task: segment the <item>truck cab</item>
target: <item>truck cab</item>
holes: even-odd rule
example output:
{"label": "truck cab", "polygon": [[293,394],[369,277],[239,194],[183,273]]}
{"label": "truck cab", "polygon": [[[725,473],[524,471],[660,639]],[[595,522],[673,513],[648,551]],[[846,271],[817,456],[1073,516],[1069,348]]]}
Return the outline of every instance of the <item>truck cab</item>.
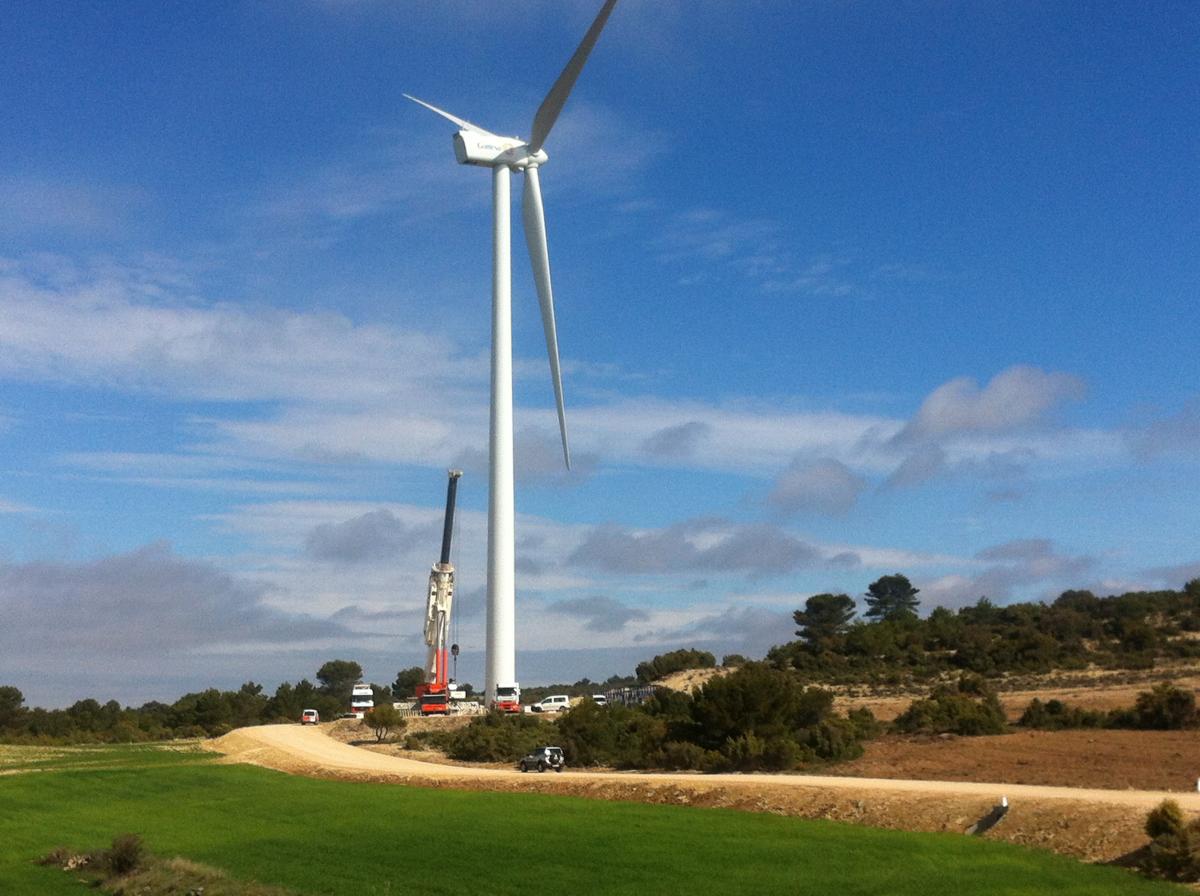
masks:
{"label": "truck cab", "polygon": [[495,695],[491,704],[491,708],[506,712],[517,713],[521,712],[520,695],[519,685],[514,683],[510,685],[497,685],[495,689]]}
{"label": "truck cab", "polygon": [[450,711],[449,693],[446,688],[435,689],[429,688],[420,693],[418,697],[418,704],[422,715],[448,715]]}
{"label": "truck cab", "polygon": [[371,685],[360,682],[353,686],[350,707],[350,712],[355,718],[362,719],[366,713],[374,708],[373,689]]}

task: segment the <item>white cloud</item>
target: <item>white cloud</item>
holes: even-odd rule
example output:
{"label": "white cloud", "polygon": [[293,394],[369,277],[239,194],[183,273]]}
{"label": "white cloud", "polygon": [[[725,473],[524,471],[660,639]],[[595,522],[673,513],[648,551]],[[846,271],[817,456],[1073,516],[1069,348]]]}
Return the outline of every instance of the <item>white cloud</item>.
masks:
{"label": "white cloud", "polygon": [[649,619],[646,611],[604,596],[593,596],[583,598],[563,600],[547,603],[545,608],[547,612],[582,619],[584,628],[594,632],[619,632],[631,621]]}
{"label": "white cloud", "polygon": [[652,457],[673,460],[680,460],[693,456],[703,439],[708,436],[712,429],[711,425],[700,421],[687,421],[687,422],[663,428],[647,437],[640,446],[642,452]]}
{"label": "white cloud", "polygon": [[1089,555],[1063,554],[1051,540],[1042,538],[1010,540],[980,551],[975,556],[978,565],[976,570],[946,574],[922,586],[923,602],[927,607],[937,605],[956,607],[973,603],[983,596],[1000,604],[1016,598],[1042,598],[1067,588],[1080,587],[1081,577],[1090,574],[1097,564],[1097,559]]}
{"label": "white cloud", "polygon": [[[139,269],[108,264],[81,271],[66,263],[34,273],[10,264],[0,274],[0,377],[153,394],[181,401],[256,402],[257,407],[190,418],[194,441],[174,454],[149,455],[72,453],[66,463],[149,485],[282,493],[315,492],[345,464],[388,463],[441,468],[450,460],[482,472],[487,442],[487,359],[430,333],[350,320],[346,316],[200,302],[178,267],[161,261]],[[964,378],[945,384],[928,397],[910,424],[882,415],[800,410],[762,402],[709,402],[610,398],[567,408],[577,471],[564,473],[556,441],[557,423],[551,405],[518,408],[518,470],[524,480],[570,486],[618,464],[777,478],[771,501],[783,510],[846,511],[870,478],[891,476],[890,484],[917,484],[945,471],[996,478],[1036,474],[1036,467],[1106,463],[1123,450],[1119,436],[1101,431],[1026,429],[1083,387],[1076,378],[1017,366],[999,374],[982,390]],[[543,379],[544,361],[516,366]],[[611,371],[580,374],[611,383]],[[915,433],[923,434],[924,449],[906,445]]]}
{"label": "white cloud", "polygon": [[186,652],[218,640],[234,643],[281,642],[285,643],[334,637],[346,633],[341,628],[315,619],[270,608],[263,600],[270,587],[237,579],[207,563],[180,558],[165,544],[159,542],[128,553],[79,564],[0,564],[0,592],[6,623],[0,636],[1,653],[10,664],[18,656],[35,657],[42,664],[52,655],[75,664],[113,661],[129,656],[162,658],[165,650]]}
{"label": "white cloud", "polygon": [[110,231],[121,227],[132,210],[145,201],[145,194],[137,189],[76,183],[35,176],[0,176],[0,232],[22,230],[41,230],[57,232],[97,232]]}
{"label": "white cloud", "polygon": [[1144,574],[1165,585],[1170,588],[1180,588],[1186,583],[1195,579],[1200,579],[1200,560],[1193,562],[1153,568],[1145,570]]}
{"label": "white cloud", "polygon": [[570,564],[620,575],[677,573],[684,572],[747,573],[753,576],[779,574],[815,565],[824,558],[819,550],[778,528],[765,525],[734,525],[722,520],[691,520],[658,530],[634,531],[614,526],[602,526],[591,530],[567,559]]}
{"label": "white cloud", "polygon": [[830,515],[844,514],[852,508],[867,485],[866,480],[855,474],[839,461],[828,457],[811,462],[798,460],[788,467],[776,480],[774,487],[767,498],[768,504],[786,513],[809,511]]}
{"label": "white cloud", "polygon": [[891,473],[885,482],[885,487],[909,487],[919,485],[936,477],[947,468],[947,456],[945,450],[937,444],[925,444],[917,447],[914,451],[907,455],[897,468]]}
{"label": "white cloud", "polygon": [[1178,454],[1200,459],[1200,398],[1192,398],[1176,413],[1155,419],[1142,426],[1128,430],[1127,437],[1134,451],[1143,458],[1151,458],[1165,454]]}
{"label": "white cloud", "polygon": [[71,283],[37,284],[22,275],[0,275],[0,315],[6,322],[0,333],[0,374],[15,378],[116,388],[188,398],[241,401],[280,398],[309,402],[359,403],[427,389],[430,383],[443,385],[477,382],[486,372],[478,361],[451,360],[461,355],[443,337],[354,322],[338,314],[295,312],[221,304],[204,304],[185,298],[181,290],[132,269],[87,273]]}
{"label": "white cloud", "polygon": [[1048,373],[1034,367],[1017,365],[1000,372],[982,389],[970,377],[961,377],[943,384],[927,397],[913,419],[898,436],[898,441],[939,438],[962,433],[1005,432],[1038,422],[1050,411],[1062,403],[1082,398],[1085,388],[1083,381],[1074,375],[1055,372]]}

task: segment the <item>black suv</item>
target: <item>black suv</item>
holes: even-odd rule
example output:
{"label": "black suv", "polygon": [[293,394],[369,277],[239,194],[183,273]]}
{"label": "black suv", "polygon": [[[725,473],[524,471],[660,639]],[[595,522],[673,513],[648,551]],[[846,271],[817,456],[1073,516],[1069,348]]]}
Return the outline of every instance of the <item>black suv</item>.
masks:
{"label": "black suv", "polygon": [[527,772],[535,767],[538,772],[544,772],[549,768],[561,773],[565,765],[565,759],[561,748],[552,746],[538,747],[529,755],[521,759],[518,765],[521,772]]}

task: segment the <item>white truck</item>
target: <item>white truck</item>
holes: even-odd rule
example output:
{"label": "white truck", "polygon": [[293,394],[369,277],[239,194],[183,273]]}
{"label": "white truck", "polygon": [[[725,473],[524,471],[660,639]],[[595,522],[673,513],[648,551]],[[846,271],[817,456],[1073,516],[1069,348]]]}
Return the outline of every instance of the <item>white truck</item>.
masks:
{"label": "white truck", "polygon": [[360,682],[353,686],[349,713],[358,719],[362,719],[367,711],[374,708],[373,691],[372,686]]}

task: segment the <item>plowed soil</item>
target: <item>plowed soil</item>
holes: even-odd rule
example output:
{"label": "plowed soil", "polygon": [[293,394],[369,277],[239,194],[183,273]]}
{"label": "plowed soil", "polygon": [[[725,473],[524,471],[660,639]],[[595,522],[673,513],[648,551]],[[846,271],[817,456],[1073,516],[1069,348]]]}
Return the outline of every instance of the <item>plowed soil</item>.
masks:
{"label": "plowed soil", "polygon": [[999,780],[1019,784],[1115,789],[1195,791],[1200,772],[1200,731],[1166,731],[1075,730],[1069,731],[1025,731],[988,737],[908,737],[886,736],[866,744],[863,758],[834,767],[833,773],[851,776],[916,778],[949,781]]}
{"label": "plowed soil", "polygon": [[1139,848],[1146,840],[1141,828],[1146,811],[1167,796],[1174,796],[1189,813],[1200,813],[1200,794],[1171,794],[1142,790],[1111,790],[1037,786],[1026,784],[794,775],[637,774],[570,770],[561,774],[523,774],[509,769],[466,767],[418,761],[351,746],[328,736],[328,725],[320,729],[285,725],[240,729],[212,742],[212,748],[227,755],[227,761],[252,763],[288,772],[332,778],[486,790],[548,792],[591,798],[722,807],[861,823],[875,827],[962,833],[991,814],[1002,797],[1009,799],[1010,811],[982,836],[1049,849],[1090,861],[1112,861]]}

